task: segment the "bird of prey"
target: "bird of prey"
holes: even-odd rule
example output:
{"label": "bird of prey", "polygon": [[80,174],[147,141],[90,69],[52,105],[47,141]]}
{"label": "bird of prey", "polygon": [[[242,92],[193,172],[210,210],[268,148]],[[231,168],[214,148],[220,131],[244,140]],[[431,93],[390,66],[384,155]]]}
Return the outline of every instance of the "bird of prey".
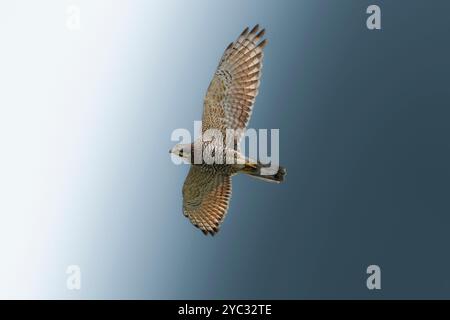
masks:
{"label": "bird of prey", "polygon": [[[240,172],[267,181],[279,183],[283,181],[286,171],[283,167],[277,166],[275,170],[268,174],[264,170],[267,166],[240,153],[238,144],[248,123],[250,118],[260,82],[263,56],[263,50],[268,41],[264,38],[265,30],[256,25],[253,29],[246,28],[235,41],[229,44],[226,48],[207,91],[205,99],[202,120],[202,134],[211,129],[218,130],[224,137],[229,129],[235,130],[231,147],[216,139],[196,141],[190,144],[178,144],[169,152],[182,158],[192,165],[183,185],[183,213],[197,227],[205,234],[213,235],[217,233],[227,211],[231,195],[231,177]],[[202,155],[213,148],[223,148],[223,154],[232,155],[233,159],[240,159],[234,163],[207,163],[204,158],[196,162],[193,155],[199,150]]]}

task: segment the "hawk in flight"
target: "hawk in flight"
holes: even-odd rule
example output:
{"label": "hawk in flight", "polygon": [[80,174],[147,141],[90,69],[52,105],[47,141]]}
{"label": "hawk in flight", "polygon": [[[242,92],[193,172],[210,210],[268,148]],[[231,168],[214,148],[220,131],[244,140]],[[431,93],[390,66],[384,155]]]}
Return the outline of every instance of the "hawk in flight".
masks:
{"label": "hawk in flight", "polygon": [[[265,30],[256,25],[251,31],[247,27],[235,41],[226,48],[207,91],[205,99],[202,120],[202,135],[209,130],[217,130],[224,138],[229,131],[233,132],[231,146],[224,144],[225,138],[196,141],[190,144],[178,144],[169,152],[184,159],[191,164],[190,170],[185,180],[183,188],[183,214],[206,235],[217,233],[227,211],[231,195],[231,177],[240,172],[267,181],[279,183],[283,180],[287,170],[278,166],[270,172],[264,171],[270,167],[252,159],[247,158],[239,152],[238,144],[248,123],[250,118],[260,82],[263,56],[263,50],[268,41],[263,38]],[[230,155],[235,161],[230,163],[230,161],[210,163],[203,159],[196,161],[194,156],[198,150],[201,155],[208,153],[214,157],[218,150],[227,157],[228,161]]]}

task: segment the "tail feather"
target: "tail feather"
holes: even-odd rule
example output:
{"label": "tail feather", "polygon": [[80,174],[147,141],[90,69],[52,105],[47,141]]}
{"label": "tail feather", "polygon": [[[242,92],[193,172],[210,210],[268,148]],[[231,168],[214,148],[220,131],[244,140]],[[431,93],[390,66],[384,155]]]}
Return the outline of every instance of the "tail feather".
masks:
{"label": "tail feather", "polygon": [[281,166],[273,168],[269,165],[262,164],[258,162],[259,163],[254,163],[246,164],[241,172],[242,172],[251,176],[265,181],[279,183],[283,182],[287,172],[285,168]]}

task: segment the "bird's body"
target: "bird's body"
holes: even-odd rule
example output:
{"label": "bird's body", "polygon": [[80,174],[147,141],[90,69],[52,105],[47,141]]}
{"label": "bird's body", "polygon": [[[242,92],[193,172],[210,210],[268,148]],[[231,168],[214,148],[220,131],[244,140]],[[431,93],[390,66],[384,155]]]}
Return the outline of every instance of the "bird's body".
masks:
{"label": "bird's body", "polygon": [[[238,39],[227,47],[207,91],[204,103],[202,122],[202,132],[204,136],[212,132],[212,138],[208,140],[202,139],[188,145],[178,144],[170,152],[181,157],[192,164],[183,186],[183,213],[199,228],[206,234],[215,234],[227,211],[231,194],[231,177],[238,173],[244,173],[263,180],[279,183],[283,181],[286,170],[279,166],[272,172],[262,172],[272,167],[260,163],[241,154],[238,146],[251,115],[254,102],[258,92],[262,67],[263,49],[268,40],[261,40],[264,35],[264,29],[260,31],[257,25],[249,32],[248,27],[242,32]],[[230,140],[230,131],[232,135]]]}

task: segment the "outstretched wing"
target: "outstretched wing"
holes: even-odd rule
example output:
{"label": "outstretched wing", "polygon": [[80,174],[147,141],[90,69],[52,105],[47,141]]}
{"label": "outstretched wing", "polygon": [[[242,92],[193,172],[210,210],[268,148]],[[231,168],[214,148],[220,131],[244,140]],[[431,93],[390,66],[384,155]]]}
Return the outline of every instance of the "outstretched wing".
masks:
{"label": "outstretched wing", "polygon": [[263,56],[263,49],[267,42],[267,40],[260,41],[264,35],[265,29],[260,30],[257,24],[249,33],[248,28],[243,31],[236,41],[230,44],[226,49],[221,59],[218,67],[210,84],[205,97],[202,124],[202,133],[209,129],[218,129],[225,138],[226,129],[233,129],[240,132],[236,138],[238,143],[245,130],[250,118],[260,82]]}
{"label": "outstretched wing", "polygon": [[183,188],[183,214],[197,227],[201,229],[204,234],[210,233],[213,235],[218,232],[220,223],[222,222],[227,211],[231,194],[231,176],[215,172],[211,169],[206,168],[199,166],[191,166],[190,170],[186,178]]}

